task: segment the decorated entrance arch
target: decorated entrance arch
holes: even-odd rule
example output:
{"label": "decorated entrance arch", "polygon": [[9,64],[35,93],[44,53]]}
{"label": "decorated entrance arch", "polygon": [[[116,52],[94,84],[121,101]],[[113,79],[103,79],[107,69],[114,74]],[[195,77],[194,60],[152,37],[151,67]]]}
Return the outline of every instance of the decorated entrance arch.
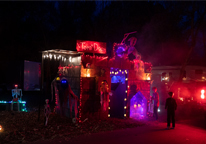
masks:
{"label": "decorated entrance arch", "polygon": [[[151,67],[151,63],[143,62],[140,55],[135,48],[136,38],[130,38],[130,45],[126,45],[124,42],[129,34],[128,32],[125,37],[121,43],[113,43],[113,53],[111,58],[108,58],[106,51],[106,43],[90,41],[77,41],[76,52],[72,51],[62,50],[50,50],[42,52],[43,60],[47,60],[59,61],[58,72],[59,76],[66,78],[71,89],[70,94],[75,97],[74,100],[77,104],[78,108],[78,117],[75,112],[75,116],[79,118],[79,122],[80,122],[87,118],[101,118],[114,117],[123,118],[131,116],[130,112],[131,105],[131,101],[134,97],[134,95],[139,94],[143,97],[145,105],[145,113],[147,110],[147,102],[150,97],[150,89]],[[69,98],[65,104],[69,110],[72,108],[70,103]],[[135,85],[135,92],[131,89]],[[56,95],[56,99],[58,99],[58,95]],[[70,110],[68,111],[72,112],[75,110]]]}

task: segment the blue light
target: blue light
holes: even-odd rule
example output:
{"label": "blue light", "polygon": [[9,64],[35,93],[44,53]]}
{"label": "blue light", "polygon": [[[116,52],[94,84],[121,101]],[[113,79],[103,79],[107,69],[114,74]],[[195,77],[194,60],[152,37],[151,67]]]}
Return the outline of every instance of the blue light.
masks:
{"label": "blue light", "polygon": [[[11,101],[0,101],[0,103],[11,103],[13,102]],[[19,101],[19,103],[26,104],[26,101]],[[14,102],[12,103],[17,103],[18,102]]]}
{"label": "blue light", "polygon": [[68,82],[65,80],[60,81],[63,83],[64,83]]}

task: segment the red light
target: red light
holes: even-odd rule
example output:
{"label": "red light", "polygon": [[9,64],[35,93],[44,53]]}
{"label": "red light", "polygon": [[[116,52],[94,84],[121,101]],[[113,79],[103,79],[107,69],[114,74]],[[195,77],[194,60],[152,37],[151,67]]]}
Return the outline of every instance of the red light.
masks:
{"label": "red light", "polygon": [[77,51],[80,52],[78,51],[84,52],[88,52],[97,53],[106,54],[106,43],[102,42],[88,41],[77,40],[76,47]]}
{"label": "red light", "polygon": [[15,85],[15,88],[19,87],[17,86],[19,85]]}

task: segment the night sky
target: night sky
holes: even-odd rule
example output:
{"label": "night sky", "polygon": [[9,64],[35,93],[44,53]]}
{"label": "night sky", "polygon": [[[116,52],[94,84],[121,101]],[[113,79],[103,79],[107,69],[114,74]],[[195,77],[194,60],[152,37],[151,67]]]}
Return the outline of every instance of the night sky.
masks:
{"label": "night sky", "polygon": [[109,56],[112,50],[112,46],[114,42],[120,43],[126,33],[138,31],[127,38],[134,37],[138,38],[135,46],[137,50],[142,56],[143,61],[151,62],[154,66],[159,65],[182,65],[190,48],[195,45],[187,64],[198,65],[205,65],[206,57],[206,29],[204,26],[206,22],[205,10],[206,2],[174,2],[136,1],[134,2],[120,1],[64,1],[58,2],[54,1],[18,2],[0,2],[0,31],[1,63],[5,63],[8,61],[14,61],[27,60],[41,62],[41,55],[40,51],[51,49],[57,49],[76,50],[76,40],[86,40],[106,42]]}

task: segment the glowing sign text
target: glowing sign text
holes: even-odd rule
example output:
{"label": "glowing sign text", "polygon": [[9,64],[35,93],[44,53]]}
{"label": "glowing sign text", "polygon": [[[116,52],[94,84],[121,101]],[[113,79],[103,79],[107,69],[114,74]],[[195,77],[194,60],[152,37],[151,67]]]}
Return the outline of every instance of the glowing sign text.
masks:
{"label": "glowing sign text", "polygon": [[91,41],[87,41],[77,40],[76,48],[78,52],[84,52],[93,53],[106,54],[106,43],[100,42]]}

